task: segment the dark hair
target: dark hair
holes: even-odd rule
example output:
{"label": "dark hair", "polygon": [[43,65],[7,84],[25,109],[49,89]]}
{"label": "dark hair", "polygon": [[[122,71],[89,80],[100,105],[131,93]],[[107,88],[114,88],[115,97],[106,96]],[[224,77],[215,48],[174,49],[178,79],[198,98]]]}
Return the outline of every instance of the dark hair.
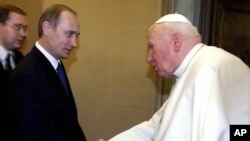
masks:
{"label": "dark hair", "polygon": [[71,12],[76,15],[78,14],[75,11],[69,7],[65,5],[59,4],[55,4],[51,6],[46,8],[40,17],[38,25],[38,34],[39,38],[43,35],[43,31],[42,26],[45,21],[48,21],[54,29],[55,28],[56,28],[58,24],[60,17],[60,16],[63,11],[67,11]]}
{"label": "dark hair", "polygon": [[0,5],[0,23],[5,23],[9,18],[10,11],[11,12],[13,12],[26,16],[26,13],[20,8],[13,5],[7,4],[5,5]]}

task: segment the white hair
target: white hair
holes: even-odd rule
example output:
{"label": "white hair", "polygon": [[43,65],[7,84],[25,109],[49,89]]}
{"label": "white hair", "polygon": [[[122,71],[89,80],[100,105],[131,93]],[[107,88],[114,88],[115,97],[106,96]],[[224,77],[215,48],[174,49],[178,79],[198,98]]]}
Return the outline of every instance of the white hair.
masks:
{"label": "white hair", "polygon": [[158,31],[162,36],[167,37],[173,33],[176,32],[180,33],[183,37],[198,37],[196,36],[200,37],[200,33],[198,31],[196,27],[191,24],[189,24],[181,22],[165,22],[161,23],[155,23],[152,27],[156,26],[160,26],[160,31]]}

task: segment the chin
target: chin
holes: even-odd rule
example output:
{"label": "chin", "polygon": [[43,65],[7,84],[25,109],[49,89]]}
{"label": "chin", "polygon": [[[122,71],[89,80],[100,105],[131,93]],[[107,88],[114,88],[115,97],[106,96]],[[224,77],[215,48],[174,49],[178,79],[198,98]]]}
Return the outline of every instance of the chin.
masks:
{"label": "chin", "polygon": [[62,57],[64,59],[68,59],[70,55],[71,54],[63,54]]}
{"label": "chin", "polygon": [[165,75],[162,73],[157,73],[158,77],[165,78]]}
{"label": "chin", "polygon": [[21,48],[21,44],[17,44],[13,46],[16,50],[17,49]]}
{"label": "chin", "polygon": [[158,73],[158,76],[162,78],[169,78],[173,76],[171,75],[169,75],[165,73]]}

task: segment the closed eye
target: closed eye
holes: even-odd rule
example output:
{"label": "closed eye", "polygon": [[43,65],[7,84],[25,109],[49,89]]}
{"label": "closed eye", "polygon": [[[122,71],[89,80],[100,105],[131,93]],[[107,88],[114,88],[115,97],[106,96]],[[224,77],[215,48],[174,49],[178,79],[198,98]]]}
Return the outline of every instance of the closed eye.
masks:
{"label": "closed eye", "polygon": [[146,45],[148,46],[148,49],[152,49],[154,46],[151,44]]}

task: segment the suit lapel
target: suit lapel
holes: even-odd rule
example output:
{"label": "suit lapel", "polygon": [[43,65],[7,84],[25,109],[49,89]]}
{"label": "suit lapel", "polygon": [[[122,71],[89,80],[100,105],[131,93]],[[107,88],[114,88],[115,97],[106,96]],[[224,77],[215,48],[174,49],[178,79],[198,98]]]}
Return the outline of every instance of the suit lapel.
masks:
{"label": "suit lapel", "polygon": [[14,53],[14,61],[16,65],[20,62],[23,57],[23,54],[17,50],[15,50]]}
{"label": "suit lapel", "polygon": [[[58,90],[58,94],[60,94],[67,103],[69,103],[70,106],[70,108],[71,106],[75,113],[76,112],[76,108],[75,103],[73,96],[72,91],[69,84],[68,77],[67,79],[67,83],[69,87],[69,97],[65,90],[57,74],[57,73],[50,62],[49,61],[37,48],[38,47],[34,47],[32,50],[32,51],[37,58],[39,62],[40,66],[41,64],[41,69],[46,73],[49,80],[49,82],[53,83],[54,86],[55,84],[55,88],[61,90]],[[63,65],[63,69],[65,73],[65,69]]]}

